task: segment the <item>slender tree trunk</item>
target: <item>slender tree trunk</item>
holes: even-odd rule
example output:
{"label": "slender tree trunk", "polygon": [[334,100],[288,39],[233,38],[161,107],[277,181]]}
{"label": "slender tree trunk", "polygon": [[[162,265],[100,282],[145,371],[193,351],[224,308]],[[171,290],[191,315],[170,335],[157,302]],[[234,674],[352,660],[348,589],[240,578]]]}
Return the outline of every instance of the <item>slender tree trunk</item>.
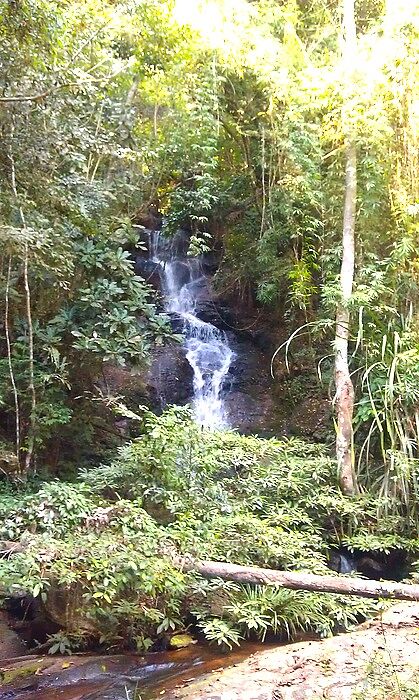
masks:
{"label": "slender tree trunk", "polygon": [[158,116],[159,106],[157,103],[154,106],[153,119],[153,128],[154,138],[157,139],[158,135]]}
{"label": "slender tree trunk", "polygon": [[345,42],[344,52],[345,74],[345,90],[343,112],[343,121],[345,133],[346,171],[345,196],[343,218],[342,255],[340,278],[340,291],[341,297],[336,314],[335,357],[335,404],[337,419],[336,453],[339,471],[341,488],[344,494],[353,495],[358,490],[354,471],[352,424],[354,404],[354,390],[348,363],[348,346],[350,327],[350,317],[349,304],[353,287],[355,259],[355,235],[357,180],[356,134],[352,124],[353,119],[351,113],[353,89],[353,65],[356,54],[356,32],[354,8],[354,0],[344,0],[344,20]]}
{"label": "slender tree trunk", "polygon": [[266,202],[266,168],[265,153],[266,149],[265,144],[265,132],[264,127],[262,127],[261,142],[261,155],[262,177],[262,210],[261,217],[260,238],[262,238],[265,228]]}
{"label": "slender tree trunk", "polygon": [[18,392],[14,374],[12,359],[12,350],[10,333],[9,320],[10,298],[10,287],[12,264],[12,257],[9,256],[7,277],[5,299],[5,332],[7,351],[8,365],[15,407],[15,429],[16,451],[17,459],[20,465],[20,446],[21,442],[20,433],[20,413]]}
{"label": "slender tree trunk", "polygon": [[186,560],[178,562],[183,570],[195,572],[206,578],[219,578],[244,584],[263,585],[275,585],[289,589],[332,593],[378,599],[384,598],[419,601],[419,585],[412,585],[392,582],[368,580],[346,576],[320,575],[299,572],[279,571],[251,566],[247,567],[223,562]]}
{"label": "slender tree trunk", "polygon": [[34,450],[35,431],[36,423],[36,396],[34,374],[34,340],[32,316],[31,305],[31,296],[29,284],[28,265],[29,254],[28,243],[25,241],[24,256],[24,283],[25,289],[26,311],[28,327],[28,341],[29,363],[29,382],[28,389],[31,400],[31,406],[29,420],[29,426],[27,442],[27,449],[25,457],[25,473],[28,473],[31,467]]}
{"label": "slender tree trunk", "polygon": [[[24,468],[25,473],[27,474],[31,466],[34,450],[34,445],[36,421],[36,395],[34,373],[34,339],[31,304],[31,295],[29,283],[29,248],[27,240],[25,240],[24,247],[23,271],[27,320],[28,328],[29,382],[28,387],[31,403]],[[11,167],[11,185],[21,221],[23,231],[27,231],[26,221],[23,210],[20,204],[17,190],[15,164],[12,148],[10,145],[9,159]],[[12,143],[14,132],[14,123],[11,132],[11,143]]]}

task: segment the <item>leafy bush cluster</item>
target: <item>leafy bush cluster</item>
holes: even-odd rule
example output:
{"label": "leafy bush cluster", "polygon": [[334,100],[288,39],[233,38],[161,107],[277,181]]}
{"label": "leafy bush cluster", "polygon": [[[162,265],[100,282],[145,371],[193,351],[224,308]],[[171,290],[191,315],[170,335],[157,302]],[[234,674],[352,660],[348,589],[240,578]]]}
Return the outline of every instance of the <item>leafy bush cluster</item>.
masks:
{"label": "leafy bush cluster", "polygon": [[113,463],[83,472],[80,484],[49,482],[17,501],[10,498],[0,537],[20,543],[20,550],[0,563],[1,586],[13,594],[25,590],[40,598],[47,615],[63,627],[63,634],[78,648],[91,645],[144,649],[193,623],[207,639],[228,648],[243,638],[292,637],[301,631],[314,631],[323,635],[351,624],[371,610],[371,604],[338,596],[286,591],[275,588],[244,587],[218,580],[204,581],[199,575],[184,572],[178,562],[183,556],[322,573],[326,571],[328,547],[352,532],[353,537],[373,519],[374,507],[362,498],[347,501],[336,488],[335,464],[318,445],[311,445],[297,440],[279,441],[204,430],[194,423],[187,409],[174,407],[158,418],[147,410],[143,413],[140,436],[120,449],[119,457]]}

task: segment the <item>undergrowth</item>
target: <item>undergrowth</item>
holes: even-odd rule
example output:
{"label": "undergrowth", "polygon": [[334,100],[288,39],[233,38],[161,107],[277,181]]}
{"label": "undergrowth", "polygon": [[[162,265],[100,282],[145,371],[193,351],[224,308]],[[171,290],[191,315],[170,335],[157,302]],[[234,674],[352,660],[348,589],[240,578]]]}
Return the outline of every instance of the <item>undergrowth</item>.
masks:
{"label": "undergrowth", "polygon": [[53,651],[99,647],[109,650],[120,648],[143,650],[160,644],[171,635],[191,625],[209,641],[228,649],[243,639],[292,638],[304,631],[327,635],[349,626],[373,612],[374,603],[342,596],[289,591],[274,587],[241,586],[219,580],[206,581],[196,574],[183,572],[178,563],[179,555],[290,570],[326,573],[329,548],[345,541],[347,547],[361,538],[374,540],[377,549],[401,547],[409,543],[414,553],[417,541],[407,540],[402,520],[396,522],[389,542],[377,517],[376,505],[365,496],[349,500],[340,495],[336,479],[336,466],[319,445],[311,445],[295,439],[280,441],[203,430],[193,422],[187,409],[175,407],[159,418],[145,410],[141,418],[141,435],[122,448],[115,462],[82,472],[78,483],[43,482],[33,493],[10,492],[3,501],[0,538],[20,544],[12,555],[0,561],[1,588],[8,594],[19,595],[25,591],[38,599],[46,615],[63,628],[51,641]]}

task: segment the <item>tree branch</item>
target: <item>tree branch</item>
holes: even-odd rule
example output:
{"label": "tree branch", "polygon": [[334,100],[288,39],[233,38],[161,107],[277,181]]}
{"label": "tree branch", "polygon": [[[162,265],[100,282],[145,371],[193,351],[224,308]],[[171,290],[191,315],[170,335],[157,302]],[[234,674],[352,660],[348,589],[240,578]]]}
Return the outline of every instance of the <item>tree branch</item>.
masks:
{"label": "tree branch", "polygon": [[121,73],[122,69],[107,77],[93,78],[79,82],[69,82],[56,86],[37,94],[31,95],[24,95],[2,96],[0,98],[0,103],[7,103],[40,101],[60,90],[67,88],[79,87],[87,84],[104,82],[108,82]]}

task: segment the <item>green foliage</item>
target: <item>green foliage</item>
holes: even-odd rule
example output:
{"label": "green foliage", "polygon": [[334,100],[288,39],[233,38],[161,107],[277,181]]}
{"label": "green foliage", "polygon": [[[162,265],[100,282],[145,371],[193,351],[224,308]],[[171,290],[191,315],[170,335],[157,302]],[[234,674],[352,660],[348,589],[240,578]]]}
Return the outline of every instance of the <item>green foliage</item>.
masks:
{"label": "green foliage", "polygon": [[[93,500],[86,512],[79,511],[72,519],[58,520],[56,528],[51,525],[55,518],[49,517],[44,521],[42,502],[36,513],[42,534],[34,534],[28,539],[24,533],[25,551],[1,565],[2,583],[11,590],[28,590],[35,598],[40,595],[51,616],[67,626],[65,634],[70,633],[75,639],[79,634],[79,644],[93,643],[106,645],[111,643],[137,645],[139,650],[147,646],[147,635],[154,637],[180,625],[179,614],[180,600],[185,594],[185,576],[175,569],[169,559],[161,556],[167,537],[151,518],[135,503],[120,501],[114,506],[105,508],[97,506]],[[67,609],[65,619],[60,608],[55,609],[54,602],[57,589],[64,598]],[[58,496],[50,511],[55,514],[63,510]],[[35,501],[41,500],[36,493]]]}
{"label": "green foliage", "polygon": [[[99,644],[108,649],[127,646],[144,651],[156,641],[182,629],[192,614],[199,629],[209,641],[230,649],[243,638],[292,637],[308,630],[323,635],[346,628],[374,610],[370,603],[336,596],[287,591],[277,588],[243,587],[219,581],[206,581],[192,573],[181,573],[179,557],[186,556],[277,568],[325,573],[328,547],[342,543],[362,550],[363,546],[384,550],[403,546],[408,537],[387,540],[374,518],[376,504],[360,497],[359,501],[347,501],[336,489],[334,464],[319,445],[311,445],[297,440],[281,441],[203,430],[195,424],[186,408],[173,407],[159,418],[147,411],[142,412],[141,435],[122,448],[119,458],[112,464],[84,471],[80,484],[45,482],[34,492],[8,503],[0,536],[23,544],[19,551],[0,563],[0,575],[4,586],[13,591],[24,589],[41,598],[49,615],[63,626],[63,636],[81,648]],[[52,640],[52,648],[64,642],[61,638]],[[370,540],[364,538],[366,527],[371,528]],[[61,614],[64,600],[67,612],[64,620]],[[418,545],[411,541],[412,558]],[[352,538],[343,538],[352,529]]]}
{"label": "green foliage", "polygon": [[[125,136],[133,115],[122,115],[133,77],[131,52],[123,58],[118,51],[118,42],[126,32],[126,24],[132,13],[128,6],[92,2],[85,5],[75,1],[65,4],[47,0],[41,3],[18,2],[15,13],[2,8],[2,48],[2,67],[2,93],[27,96],[45,94],[41,99],[27,102],[19,100],[2,105],[2,149],[5,158],[0,199],[2,254],[0,285],[3,299],[2,319],[5,312],[4,297],[8,294],[8,322],[11,348],[10,359],[19,400],[22,454],[26,448],[28,424],[34,422],[35,457],[63,436],[63,426],[77,425],[82,402],[73,401],[83,387],[90,395],[102,361],[144,363],[154,342],[160,343],[171,333],[166,318],[155,311],[147,284],[135,275],[128,250],[136,243],[131,223],[133,208],[127,203],[132,191],[126,169],[135,154]],[[4,416],[15,412],[9,363],[1,360],[0,389]],[[34,348],[34,380],[37,405],[35,417],[27,387],[30,382],[30,344],[32,335]],[[32,319],[27,312],[27,294],[22,281],[22,269],[27,259]],[[125,69],[126,79],[116,78]],[[9,417],[9,433],[14,421]],[[4,340],[2,356],[7,355]]]}
{"label": "green foliage", "polygon": [[[36,3],[21,0],[13,10],[4,2],[1,9],[2,150],[4,154],[0,200],[2,255],[0,282],[3,299],[8,287],[11,352],[22,416],[22,458],[30,440],[27,426],[34,422],[35,453],[42,454],[80,423],[79,403],[73,399],[87,383],[89,402],[103,361],[119,364],[144,363],[154,343],[162,343],[169,333],[166,319],[155,311],[151,289],[133,273],[129,253],[136,245],[133,223],[152,205],[164,214],[169,233],[182,224],[192,231],[190,254],[202,253],[210,239],[222,258],[216,281],[222,292],[249,305],[260,304],[291,325],[321,320],[329,338],[337,302],[343,181],[342,84],[339,13],[314,0],[307,9],[293,2],[246,2],[239,14],[227,3],[220,4],[218,25],[201,9],[189,13],[181,4],[150,0],[138,3],[46,0]],[[398,442],[410,442],[410,451],[416,450],[408,425],[412,418],[415,352],[415,334],[405,335],[400,372],[408,381],[391,382],[391,352],[381,362],[377,338],[388,337],[388,349],[402,329],[393,325],[395,318],[408,318],[417,299],[417,115],[415,109],[417,14],[369,3],[358,10],[359,58],[370,69],[357,74],[357,93],[352,116],[358,135],[357,276],[350,310],[361,319],[353,368],[359,378],[357,419],[363,466],[370,451],[374,461],[399,450]],[[0,363],[0,394],[9,436],[13,428],[14,399],[8,362]],[[30,338],[33,330],[36,415],[27,394]],[[391,416],[384,440],[377,419],[390,403],[403,406],[402,416]],[[27,318],[22,271],[27,254],[34,329]],[[388,482],[388,456],[382,482]]]}
{"label": "green foliage", "polygon": [[408,678],[399,674],[398,670],[393,661],[390,649],[387,648],[384,635],[384,645],[371,658],[365,668],[364,677],[357,685],[352,696],[353,700],[386,700],[391,697],[400,700],[418,700],[419,696],[419,689],[415,677]]}
{"label": "green foliage", "polygon": [[84,640],[80,634],[70,634],[66,635],[62,631],[49,636],[48,643],[51,645],[48,650],[49,655],[58,654],[62,655],[67,654],[71,654],[73,649],[81,649]]}
{"label": "green foliage", "polygon": [[209,643],[215,643],[223,649],[233,650],[233,645],[239,645],[242,638],[238,631],[227,622],[217,618],[203,620],[197,624],[202,631]]}
{"label": "green foliage", "polygon": [[53,534],[64,535],[83,523],[95,509],[95,503],[92,499],[88,488],[82,484],[68,484],[56,481],[44,484],[36,493],[25,496],[18,501],[18,506],[14,508],[12,513],[6,513],[0,528],[0,538],[16,540],[26,532],[39,533],[43,532]]}
{"label": "green foliage", "polygon": [[226,607],[226,614],[234,621],[245,637],[257,636],[263,642],[267,634],[289,638],[295,638],[299,632],[314,631],[323,636],[328,636],[338,629],[347,629],[359,620],[360,616],[371,614],[372,608],[370,603],[359,604],[358,600],[314,595],[299,591],[289,591],[274,586],[270,587],[257,587],[246,587],[241,591],[232,605]]}
{"label": "green foliage", "polygon": [[164,338],[171,335],[167,319],[156,314],[153,306],[149,303],[150,291],[142,279],[133,274],[133,263],[128,252],[121,247],[111,251],[104,236],[101,241],[83,238],[76,247],[79,261],[84,266],[86,278],[89,286],[80,288],[72,303],[51,320],[51,325],[58,337],[73,336],[72,347],[85,355],[96,354],[105,361],[112,361],[117,364],[123,364],[128,360],[133,364],[141,362],[148,353],[153,340],[158,344],[162,343]]}
{"label": "green foliage", "polygon": [[[221,23],[164,0],[138,2],[22,0],[0,4],[1,170],[0,180],[1,302],[0,415],[8,448],[21,429],[18,458],[44,470],[46,463],[62,468],[70,453],[100,452],[94,418],[107,422],[97,383],[104,363],[144,367],[153,347],[171,335],[167,316],[158,312],[154,291],[134,273],[132,254],[138,244],[135,225],[147,217],[149,207],[164,214],[168,233],[183,225],[191,231],[190,255],[220,251],[221,261],[216,280],[220,293],[248,306],[265,306],[271,322],[311,330],[309,356],[327,354],[339,295],[338,279],[344,170],[339,12],[316,0],[308,4],[268,0],[243,4],[240,14],[230,2],[219,3]],[[24,550],[0,562],[1,577],[14,590],[27,589],[52,611],[55,591],[68,591],[76,615],[66,620],[63,634],[51,640],[51,650],[60,651],[97,642],[109,647],[129,637],[132,648],[147,649],[155,639],[183,626],[192,608],[206,637],[229,648],[243,637],[287,636],[308,629],[328,633],[366,613],[363,604],[271,589],[212,588],[172,566],[172,552],[241,563],[324,571],[328,545],[386,552],[400,547],[416,556],[418,515],[418,267],[416,254],[418,230],[417,9],[358,2],[360,66],[351,117],[358,134],[357,272],[351,301],[351,359],[356,391],[355,444],[363,493],[349,502],[338,491],[334,462],[323,448],[294,439],[281,441],[204,431],[194,424],[186,408],[173,408],[159,418],[143,410],[137,439],[123,446],[114,460],[83,472],[81,483],[47,482],[36,488],[3,490],[0,500],[1,536],[21,543]],[[225,596],[221,611],[214,612],[214,594]],[[306,390],[303,379],[293,387],[298,397]]]}

